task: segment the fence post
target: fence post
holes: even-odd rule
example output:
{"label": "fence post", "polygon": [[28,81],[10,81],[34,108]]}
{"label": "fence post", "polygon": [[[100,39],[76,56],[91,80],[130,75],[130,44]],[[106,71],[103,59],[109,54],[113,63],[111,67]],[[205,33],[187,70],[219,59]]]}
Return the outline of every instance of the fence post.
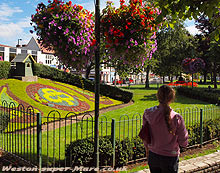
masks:
{"label": "fence post", "polygon": [[41,113],[37,113],[37,155],[39,167],[38,172],[41,173],[42,163],[42,135],[41,120]]}
{"label": "fence post", "polygon": [[111,128],[111,137],[113,150],[112,161],[112,166],[114,169],[115,165],[115,126],[116,124],[115,119],[112,119]]}
{"label": "fence post", "polygon": [[203,141],[203,109],[200,109],[200,144],[202,147]]}

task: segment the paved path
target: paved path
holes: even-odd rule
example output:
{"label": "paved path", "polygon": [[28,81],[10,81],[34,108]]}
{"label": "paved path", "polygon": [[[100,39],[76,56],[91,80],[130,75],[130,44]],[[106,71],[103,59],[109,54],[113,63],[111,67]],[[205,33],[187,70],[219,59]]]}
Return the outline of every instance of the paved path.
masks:
{"label": "paved path", "polygon": [[[220,173],[220,151],[207,155],[198,157],[186,160],[181,161],[179,164],[179,173],[200,173],[204,172],[211,173]],[[149,169],[145,169],[137,172],[134,173],[150,173]]]}

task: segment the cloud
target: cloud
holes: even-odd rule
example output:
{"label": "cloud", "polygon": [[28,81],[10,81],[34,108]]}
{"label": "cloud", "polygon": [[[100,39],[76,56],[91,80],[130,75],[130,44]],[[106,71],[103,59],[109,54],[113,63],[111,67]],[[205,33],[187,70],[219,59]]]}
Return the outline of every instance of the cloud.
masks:
{"label": "cloud", "polygon": [[196,25],[193,25],[185,28],[190,32],[190,34],[194,35],[202,33],[194,26]]}
{"label": "cloud", "polygon": [[3,4],[0,4],[0,21],[8,21],[10,16],[11,18],[14,14],[15,13],[20,13],[24,11],[19,8],[21,7],[9,7],[9,5],[5,3],[1,3]]}
{"label": "cloud", "polygon": [[2,44],[5,43],[8,45],[13,46],[15,46],[17,43],[17,39],[20,38],[22,39],[22,44],[27,44],[31,37],[31,35],[29,31],[30,27],[31,27],[30,22],[30,18],[28,17],[21,19],[20,20],[16,22],[4,23],[0,25],[0,39]]}

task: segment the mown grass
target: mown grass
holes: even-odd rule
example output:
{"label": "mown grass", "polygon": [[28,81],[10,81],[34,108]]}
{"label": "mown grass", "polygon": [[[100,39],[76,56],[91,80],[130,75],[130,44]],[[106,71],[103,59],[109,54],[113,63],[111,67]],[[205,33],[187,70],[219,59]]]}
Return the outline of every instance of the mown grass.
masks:
{"label": "mown grass", "polygon": [[[100,118],[100,125],[99,127],[100,131],[100,135],[110,135],[111,133],[110,126],[111,128],[111,120],[114,118],[116,121],[116,137],[120,137],[120,138],[136,136],[141,126],[140,120],[134,121],[133,126],[131,121],[129,125],[127,120],[132,118],[134,114],[138,115],[140,116],[136,117],[142,119],[142,115],[145,109],[159,104],[156,99],[157,85],[151,85],[151,88],[145,89],[143,85],[135,85],[128,88],[123,86],[123,89],[128,90],[134,94],[133,101],[134,99],[134,104],[130,105],[130,106],[115,110],[107,112],[103,114],[107,118],[108,122],[106,124],[104,118]],[[76,140],[77,136],[81,139],[81,133],[83,138],[85,138],[87,133],[90,137],[92,135],[92,131],[94,127],[91,122],[88,123],[88,127],[86,127],[87,123],[85,121],[84,124],[79,123],[78,125],[76,124],[68,125],[65,127],[57,128],[54,130],[47,131],[43,131],[42,136],[42,147],[43,163],[48,162],[47,157],[49,157],[49,162],[52,163],[54,159],[56,160],[64,160],[65,156],[65,144],[69,144],[71,140],[72,141]],[[171,108],[175,109],[179,108],[184,109],[188,107],[196,107],[201,108],[211,104],[182,96],[177,95],[175,102],[171,104]],[[21,135],[21,134],[16,137],[20,136],[19,139],[26,137],[26,145],[28,141],[33,141],[33,138],[36,143],[36,136],[30,135]],[[32,152],[32,154],[36,156],[37,151],[35,146],[35,150],[33,149],[26,150],[26,152]],[[120,127],[118,122],[120,118],[125,121],[121,122]],[[2,142],[2,138],[0,135],[0,145]],[[24,152],[24,149],[21,148],[20,151]],[[126,115],[122,119],[121,115]],[[83,132],[79,131],[84,128]],[[77,126],[78,126],[78,130],[76,132]],[[85,130],[88,129],[88,131]]]}

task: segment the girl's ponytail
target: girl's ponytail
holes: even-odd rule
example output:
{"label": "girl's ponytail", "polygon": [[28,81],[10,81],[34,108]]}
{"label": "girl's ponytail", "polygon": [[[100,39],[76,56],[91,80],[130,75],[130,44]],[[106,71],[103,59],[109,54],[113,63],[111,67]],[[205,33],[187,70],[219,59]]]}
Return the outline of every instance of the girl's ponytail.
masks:
{"label": "girl's ponytail", "polygon": [[164,85],[160,87],[157,93],[157,97],[161,105],[163,106],[164,110],[164,116],[165,120],[168,130],[171,134],[175,135],[172,130],[171,125],[171,118],[170,116],[171,110],[169,106],[169,103],[173,101],[175,98],[175,91],[170,87],[166,85]]}

